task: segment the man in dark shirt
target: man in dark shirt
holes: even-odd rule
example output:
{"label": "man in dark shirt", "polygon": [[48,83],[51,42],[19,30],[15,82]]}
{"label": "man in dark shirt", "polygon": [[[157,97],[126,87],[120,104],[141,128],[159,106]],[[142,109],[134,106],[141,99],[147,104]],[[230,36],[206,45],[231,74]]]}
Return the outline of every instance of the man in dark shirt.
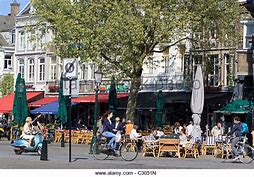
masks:
{"label": "man in dark shirt", "polygon": [[232,127],[230,132],[226,135],[233,135],[234,133],[234,138],[233,138],[231,143],[232,151],[234,156],[234,160],[238,160],[239,159],[239,155],[237,151],[236,145],[240,139],[241,133],[241,122],[239,117],[234,117],[234,123]]}

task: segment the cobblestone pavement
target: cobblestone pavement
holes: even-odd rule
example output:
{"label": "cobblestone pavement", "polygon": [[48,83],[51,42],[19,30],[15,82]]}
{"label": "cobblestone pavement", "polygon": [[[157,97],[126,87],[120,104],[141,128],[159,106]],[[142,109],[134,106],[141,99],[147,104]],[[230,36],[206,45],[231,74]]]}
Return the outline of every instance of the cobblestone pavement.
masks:
{"label": "cobblestone pavement", "polygon": [[10,145],[10,142],[0,141],[0,169],[28,169],[32,168],[35,169],[253,169],[254,163],[250,164],[232,163],[232,160],[223,161],[222,159],[216,158],[212,156],[202,156],[198,159],[190,158],[183,158],[161,157],[157,158],[151,157],[142,157],[141,154],[134,161],[128,162],[121,159],[121,157],[110,157],[109,159],[100,161],[101,160],[95,160],[92,155],[88,153],[89,151],[89,145],[72,145],[72,161],[70,164],[68,161],[69,157],[68,156],[69,149],[67,144],[65,144],[65,147],[60,147],[60,144],[53,143],[48,145],[48,161],[41,161],[39,156],[35,153],[24,153],[21,155],[15,155],[13,149]]}

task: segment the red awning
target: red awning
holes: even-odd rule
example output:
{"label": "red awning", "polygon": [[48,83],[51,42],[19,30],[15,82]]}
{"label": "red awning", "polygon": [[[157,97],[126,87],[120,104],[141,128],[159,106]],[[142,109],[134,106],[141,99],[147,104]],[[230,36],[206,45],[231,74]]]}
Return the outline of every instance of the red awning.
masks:
{"label": "red awning", "polygon": [[[0,113],[11,113],[13,108],[14,97],[14,93],[12,93],[0,99]],[[43,92],[27,92],[27,102],[29,103],[39,99],[43,98]]]}
{"label": "red awning", "polygon": [[[92,95],[88,95],[76,98],[74,98],[73,97],[72,102],[81,103],[94,103],[95,101],[95,96],[94,94]],[[107,94],[99,94],[98,97],[98,102],[101,103],[107,103],[108,101],[109,95]],[[117,96],[118,100],[119,98],[123,98],[128,97],[128,94],[117,94]]]}
{"label": "red awning", "polygon": [[27,105],[30,107],[40,107],[49,103],[50,103],[54,102],[58,100],[58,97],[47,97],[43,98],[39,100],[32,102]]}

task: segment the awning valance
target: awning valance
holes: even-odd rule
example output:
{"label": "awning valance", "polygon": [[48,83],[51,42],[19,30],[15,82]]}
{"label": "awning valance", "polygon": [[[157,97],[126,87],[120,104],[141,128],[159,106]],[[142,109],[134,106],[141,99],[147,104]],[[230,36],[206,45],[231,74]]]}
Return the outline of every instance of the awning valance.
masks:
{"label": "awning valance", "polygon": [[[93,94],[94,95],[90,95],[82,96],[77,98],[73,98],[72,101],[72,102],[79,103],[94,103],[95,101],[95,95]],[[109,98],[109,95],[107,94],[99,94],[98,97],[98,102],[101,103],[107,103]],[[118,99],[128,97],[128,94],[117,94],[117,97]]]}
{"label": "awning valance", "polygon": [[50,103],[54,102],[58,100],[58,97],[45,97],[41,99],[34,102],[29,103],[28,106],[31,107],[40,107],[49,103]]}
{"label": "awning valance", "polygon": [[[0,99],[0,113],[11,113],[13,108],[14,94],[15,93],[12,93]],[[43,92],[27,92],[27,102],[29,103],[39,99],[43,98]]]}
{"label": "awning valance", "polygon": [[230,114],[245,114],[249,113],[249,110],[254,108],[254,104],[252,103],[251,102],[251,106],[248,100],[245,100],[237,99],[218,110],[216,111],[215,112],[215,113]]}
{"label": "awning valance", "polygon": [[[44,114],[57,115],[58,110],[59,106],[59,102],[57,101],[50,103],[43,106],[30,111],[32,115],[33,114]],[[78,103],[72,103],[72,106],[76,105]]]}

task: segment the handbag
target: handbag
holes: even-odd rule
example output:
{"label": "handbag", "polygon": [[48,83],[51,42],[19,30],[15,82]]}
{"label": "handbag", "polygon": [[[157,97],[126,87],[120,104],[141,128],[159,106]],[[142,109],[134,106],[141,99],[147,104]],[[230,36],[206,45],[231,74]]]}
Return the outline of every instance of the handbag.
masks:
{"label": "handbag", "polygon": [[120,142],[121,140],[121,134],[119,130],[116,134],[116,137],[115,142]]}

